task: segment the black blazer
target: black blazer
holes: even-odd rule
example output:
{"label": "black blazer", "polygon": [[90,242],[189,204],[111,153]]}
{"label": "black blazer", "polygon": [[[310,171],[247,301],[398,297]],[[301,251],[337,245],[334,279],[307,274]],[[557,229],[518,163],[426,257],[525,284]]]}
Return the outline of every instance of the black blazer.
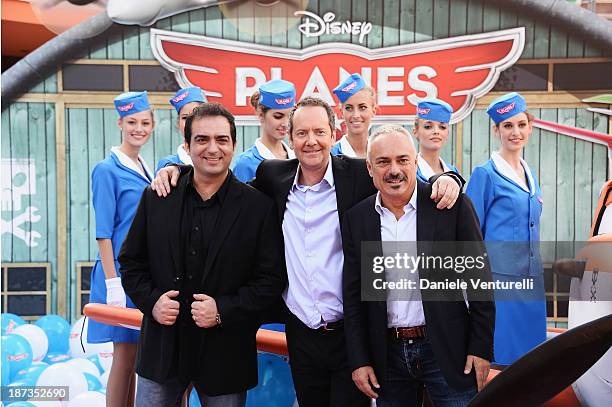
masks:
{"label": "black blazer", "polygon": [[[212,240],[204,267],[202,280],[194,282],[198,287],[197,291],[215,298],[223,325],[202,330],[200,352],[195,356],[202,371],[198,380],[206,394],[213,395],[241,392],[257,384],[256,322],[260,313],[277,299],[286,285],[286,274],[282,257],[282,239],[279,232],[277,216],[272,200],[253,188],[239,181],[230,173],[231,180],[217,219],[217,234]],[[165,326],[156,322],[152,316],[152,308],[161,295],[170,290],[179,290],[183,276],[180,230],[182,211],[188,179],[192,168],[187,168],[179,180],[178,185],[167,198],[160,198],[149,187],[144,192],[134,219],[119,255],[123,286],[127,294],[144,314],[138,350],[137,374],[161,383],[166,379],[174,358],[175,337],[178,326]]]}
{"label": "black blazer", "polygon": [[[375,209],[375,194],[351,208],[346,214],[343,230],[344,261],[343,289],[345,328],[349,366],[351,370],[368,365],[373,367],[378,378],[383,381],[386,376],[388,331],[387,326],[387,301],[361,301],[361,261],[371,265],[373,256],[382,254],[382,247],[362,253],[361,242],[381,242],[380,218]],[[441,294],[453,301],[428,301],[430,293],[422,290],[423,306],[428,335],[438,364],[449,385],[459,390],[475,384],[475,374],[465,375],[463,371],[468,353],[491,361],[493,354],[493,337],[495,309],[492,297],[488,297],[490,301],[474,301],[474,291],[468,287],[469,311],[464,301],[461,290],[448,290]],[[483,241],[477,218],[469,198],[462,194],[453,208],[449,210],[438,210],[431,198],[431,185],[417,182],[417,242],[448,241]],[[430,256],[436,249],[423,243],[418,245],[418,252]],[[491,280],[488,262],[484,272],[485,280]],[[477,244],[478,248],[484,252],[484,245]]]}

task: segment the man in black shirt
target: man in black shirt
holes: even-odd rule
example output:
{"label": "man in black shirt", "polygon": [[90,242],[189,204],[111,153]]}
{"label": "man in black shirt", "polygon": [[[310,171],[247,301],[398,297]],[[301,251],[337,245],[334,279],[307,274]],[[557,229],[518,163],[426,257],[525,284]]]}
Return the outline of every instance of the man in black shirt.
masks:
{"label": "man in black shirt", "polygon": [[258,328],[259,313],[277,299],[286,285],[280,229],[274,204],[268,197],[237,180],[229,169],[236,143],[236,131],[233,116],[219,104],[207,103],[195,109],[186,122],[185,137],[194,167],[182,175],[175,190],[167,199],[159,198],[149,187],[144,193],[135,217],[119,256],[124,290],[143,313],[137,364],[138,381],[137,406],[180,405],[181,397],[187,386],[192,383],[207,406],[244,406],[246,398],[246,390],[257,385],[257,362],[255,334]]}

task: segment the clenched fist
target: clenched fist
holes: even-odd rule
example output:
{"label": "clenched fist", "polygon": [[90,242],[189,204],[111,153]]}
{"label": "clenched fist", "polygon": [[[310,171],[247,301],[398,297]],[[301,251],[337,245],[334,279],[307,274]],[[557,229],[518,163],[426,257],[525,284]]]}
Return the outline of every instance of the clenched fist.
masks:
{"label": "clenched fist", "polygon": [[152,314],[155,320],[162,325],[173,325],[176,321],[179,311],[180,306],[179,302],[172,299],[179,295],[179,291],[171,290],[161,295],[153,307]]}

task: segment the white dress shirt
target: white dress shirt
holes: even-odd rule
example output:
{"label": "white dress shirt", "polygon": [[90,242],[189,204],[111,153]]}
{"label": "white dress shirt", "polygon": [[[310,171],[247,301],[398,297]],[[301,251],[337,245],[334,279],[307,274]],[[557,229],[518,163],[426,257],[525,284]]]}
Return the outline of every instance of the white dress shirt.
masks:
{"label": "white dress shirt", "polygon": [[526,162],[521,158],[519,158],[521,164],[525,172],[529,185],[529,186],[525,184],[524,180],[520,177],[508,162],[497,152],[493,152],[491,155],[491,159],[499,171],[505,176],[514,182],[518,185],[524,190],[532,195],[535,193],[534,180],[530,169]]}
{"label": "white dress shirt", "polygon": [[[437,174],[432,168],[427,161],[426,161],[419,152],[418,157],[418,166],[424,178],[428,179]],[[445,173],[452,170],[445,162],[441,157],[439,157],[440,163]]]}
{"label": "white dress shirt", "polygon": [[[275,159],[277,158],[261,140],[261,138],[257,138],[255,141],[255,145],[260,155],[265,159]],[[292,159],[295,158],[295,153],[284,141],[280,141],[283,147],[287,154],[288,159]]]}
{"label": "white dress shirt", "polygon": [[[416,244],[417,230],[417,190],[416,186],[409,202],[404,208],[404,213],[398,221],[394,214],[382,205],[380,192],[376,195],[375,209],[380,216],[381,228],[381,240],[383,244],[383,256],[388,257],[394,257],[398,249],[410,251],[410,255],[417,256]],[[389,328],[421,326],[425,324],[425,320],[420,290],[418,288],[418,270],[413,273],[406,273],[405,269],[400,271],[392,269],[385,269],[385,277],[387,281],[397,281],[401,278],[409,278],[416,282],[416,288],[403,290],[399,293],[388,292],[387,301],[387,324]],[[414,242],[414,244],[402,244],[396,246],[385,242]],[[404,300],[397,301],[398,294]]]}
{"label": "white dress shirt", "polygon": [[289,283],[283,297],[290,311],[306,325],[314,330],[327,322],[334,322],[343,318],[342,288],[342,270],[344,261],[334,179],[330,159],[324,178],[317,184],[310,186],[300,185],[298,181],[300,171],[299,167],[288,197],[282,225],[283,230],[288,278]]}

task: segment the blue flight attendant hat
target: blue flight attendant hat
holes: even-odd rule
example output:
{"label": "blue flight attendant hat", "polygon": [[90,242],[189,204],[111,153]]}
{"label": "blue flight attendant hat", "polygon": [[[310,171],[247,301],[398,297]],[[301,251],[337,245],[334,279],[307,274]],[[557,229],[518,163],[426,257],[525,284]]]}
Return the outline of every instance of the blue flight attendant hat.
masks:
{"label": "blue flight attendant hat", "polygon": [[114,99],[114,103],[115,107],[121,118],[130,115],[151,109],[148,101],[147,92],[143,91],[144,92],[129,92],[123,93],[118,96]]}
{"label": "blue flight attendant hat", "polygon": [[447,103],[439,99],[432,98],[421,100],[418,104],[416,109],[417,117],[421,119],[437,121],[443,123],[449,123],[451,116],[453,112],[453,108]]}
{"label": "blue flight attendant hat", "polygon": [[353,95],[363,89],[366,85],[363,79],[360,74],[355,73],[350,76],[341,83],[335,88],[333,89],[333,93],[337,96],[340,102],[343,103]]}
{"label": "blue flight attendant hat", "polygon": [[519,94],[515,92],[512,92],[499,97],[492,102],[487,109],[487,113],[496,124],[527,110],[526,100]]}
{"label": "blue flight attendant hat", "polygon": [[296,91],[293,83],[280,79],[275,79],[269,81],[259,87],[260,96],[259,103],[266,107],[273,109],[287,109],[293,107],[296,103]]}
{"label": "blue flight attendant hat", "polygon": [[200,87],[189,87],[185,88],[179,89],[176,93],[169,101],[175,108],[178,113],[184,105],[193,102],[207,102],[207,99],[204,95]]}

